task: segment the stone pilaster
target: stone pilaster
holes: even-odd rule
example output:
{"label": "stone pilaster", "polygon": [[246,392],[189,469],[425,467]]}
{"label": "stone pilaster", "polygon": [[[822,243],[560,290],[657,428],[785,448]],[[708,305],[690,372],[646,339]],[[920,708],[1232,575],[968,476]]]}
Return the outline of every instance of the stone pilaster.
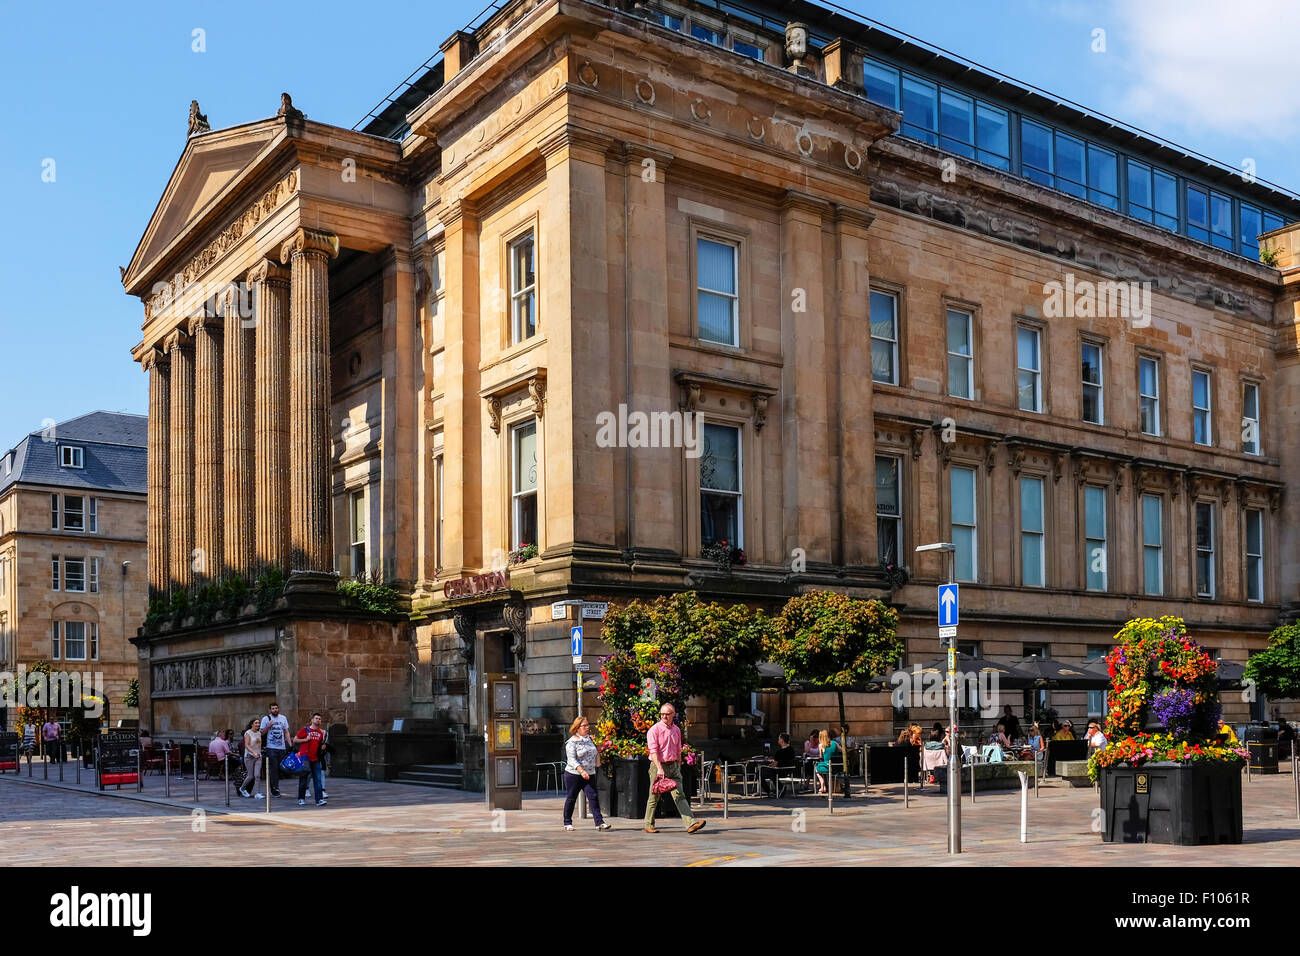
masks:
{"label": "stone pilaster", "polygon": [[[415,529],[418,525],[416,492],[418,477],[418,432],[416,399],[423,380],[415,292],[415,260],[409,251],[392,248],[385,257],[383,287],[383,378],[394,387],[385,387],[383,399],[383,432],[380,528],[370,529],[371,540],[382,545],[374,554],[380,557],[383,578],[407,587],[416,579]],[[376,556],[368,555],[368,562],[373,568]]]}
{"label": "stone pilaster", "polygon": [[200,316],[190,319],[189,332],[194,342],[195,380],[194,403],[194,534],[195,554],[192,566],[198,582],[220,579],[223,571],[223,518],[222,349],[222,320],[216,317]]}
{"label": "stone pilaster", "polygon": [[223,490],[223,512],[224,536],[223,563],[227,572],[249,577],[255,565],[254,528],[254,422],[253,418],[254,348],[253,316],[242,316],[231,308],[227,312],[224,332],[222,414],[224,461]]}
{"label": "stone pilaster", "polygon": [[479,223],[473,203],[467,200],[449,201],[439,215],[445,229],[446,294],[443,305],[445,320],[444,380],[437,389],[444,393],[443,418],[444,445],[443,506],[444,517],[441,574],[444,579],[459,577],[463,569],[476,567],[482,560],[482,403],[478,396],[480,384],[480,303],[476,278],[479,270]]}
{"label": "stone pilaster", "polygon": [[141,362],[149,377],[147,476],[148,508],[147,529],[150,600],[167,595],[170,582],[169,549],[169,505],[170,491],[168,479],[170,460],[170,363],[166,354],[155,348],[146,353]]}
{"label": "stone pilaster", "polygon": [[338,237],[332,233],[302,228],[281,247],[280,260],[291,269],[289,333],[289,429],[289,492],[291,569],[324,573],[334,567],[330,480],[330,405],[331,401],[328,261],[338,256]]}
{"label": "stone pilaster", "polygon": [[164,346],[171,363],[170,386],[170,471],[169,562],[172,588],[188,589],[193,582],[192,555],[194,544],[194,359],[192,342],[187,332],[177,329],[166,338]]}
{"label": "stone pilaster", "polygon": [[276,567],[287,569],[289,560],[288,505],[288,390],[289,376],[288,353],[288,313],[289,271],[268,259],[249,270],[247,281],[252,285],[255,329],[254,471],[253,484],[255,561],[258,568]]}

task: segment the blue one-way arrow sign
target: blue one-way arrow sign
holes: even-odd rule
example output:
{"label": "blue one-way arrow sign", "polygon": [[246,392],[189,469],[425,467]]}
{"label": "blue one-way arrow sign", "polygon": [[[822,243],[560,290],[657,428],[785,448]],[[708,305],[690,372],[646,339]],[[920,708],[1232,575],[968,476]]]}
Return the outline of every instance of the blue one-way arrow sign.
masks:
{"label": "blue one-way arrow sign", "polygon": [[959,586],[955,584],[946,584],[938,586],[938,621],[940,627],[957,626],[959,617]]}
{"label": "blue one-way arrow sign", "polygon": [[571,653],[573,657],[580,658],[583,654],[583,630],[581,625],[571,627]]}

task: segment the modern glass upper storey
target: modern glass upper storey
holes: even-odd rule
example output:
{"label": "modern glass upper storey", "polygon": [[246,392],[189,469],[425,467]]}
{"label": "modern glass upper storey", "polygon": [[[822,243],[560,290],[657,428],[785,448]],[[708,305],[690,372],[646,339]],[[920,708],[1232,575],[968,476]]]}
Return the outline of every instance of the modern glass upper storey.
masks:
{"label": "modern glass upper storey", "polygon": [[[796,18],[807,25],[809,50],[817,54],[837,35],[853,40],[864,52],[864,86],[867,99],[903,114],[899,134],[1255,261],[1259,259],[1258,236],[1300,219],[1300,198],[1266,183],[1249,181],[1244,173],[1202,159],[1122,123],[1094,115],[976,65],[896,35],[854,12],[799,0],[769,5],[760,0],[649,0],[630,11],[666,29],[782,69],[785,23]],[[409,132],[404,116],[442,84],[441,61],[430,60],[363,121],[365,132],[400,139]],[[489,32],[508,3],[496,0],[468,28]]]}

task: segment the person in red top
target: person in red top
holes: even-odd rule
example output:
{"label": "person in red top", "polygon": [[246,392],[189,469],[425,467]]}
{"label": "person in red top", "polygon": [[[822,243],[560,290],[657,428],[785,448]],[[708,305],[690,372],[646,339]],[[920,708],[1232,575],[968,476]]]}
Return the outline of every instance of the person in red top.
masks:
{"label": "person in red top", "polygon": [[299,752],[310,768],[308,773],[299,778],[298,805],[304,806],[308,785],[308,777],[311,777],[317,806],[323,806],[326,802],[322,770],[319,760],[319,751],[325,732],[322,726],[322,714],[313,712],[310,725],[300,730],[294,739],[300,748]]}

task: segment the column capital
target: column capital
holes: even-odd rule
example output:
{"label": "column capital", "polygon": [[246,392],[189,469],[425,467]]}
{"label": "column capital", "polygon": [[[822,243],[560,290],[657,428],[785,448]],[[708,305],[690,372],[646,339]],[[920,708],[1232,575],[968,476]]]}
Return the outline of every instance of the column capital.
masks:
{"label": "column capital", "polygon": [[223,328],[223,321],[219,316],[202,315],[198,315],[191,318],[188,323],[188,332],[191,337],[197,336],[200,331],[214,332],[219,331]]}
{"label": "column capital", "polygon": [[623,156],[628,167],[640,167],[646,159],[651,159],[657,170],[666,171],[671,165],[675,157],[672,153],[649,145],[625,140],[622,144]]}
{"label": "column capital", "polygon": [[462,219],[472,224],[477,220],[477,206],[474,200],[462,197],[445,196],[437,215],[444,228],[449,230],[461,223]]}
{"label": "column capital", "polygon": [[181,328],[176,328],[164,340],[164,350],[168,353],[182,349],[187,349],[192,347],[192,340],[187,331]]}
{"label": "column capital", "polygon": [[577,151],[589,153],[589,159],[602,158],[614,143],[613,138],[605,134],[570,123],[566,123],[557,129],[547,134],[538,140],[538,147],[543,157],[550,165],[554,157],[566,150],[572,152]]}
{"label": "column capital", "polygon": [[294,235],[282,244],[279,255],[281,263],[287,264],[293,256],[305,254],[317,254],[329,259],[337,258],[339,251],[339,240],[336,234],[320,230],[305,228],[299,228]]}
{"label": "column capital", "polygon": [[780,199],[779,206],[782,212],[796,210],[816,216],[819,220],[827,215],[831,208],[831,204],[825,200],[794,190],[786,190]]}
{"label": "column capital", "polygon": [[247,273],[245,281],[251,284],[263,283],[288,285],[290,281],[291,271],[274,260],[266,258],[250,268]]}
{"label": "column capital", "polygon": [[855,226],[864,231],[868,230],[874,221],[876,215],[874,211],[840,204],[834,204],[834,221],[838,224]]}
{"label": "column capital", "polygon": [[146,351],[141,357],[140,362],[143,370],[147,372],[157,366],[161,368],[167,367],[170,361],[165,352],[155,346]]}

